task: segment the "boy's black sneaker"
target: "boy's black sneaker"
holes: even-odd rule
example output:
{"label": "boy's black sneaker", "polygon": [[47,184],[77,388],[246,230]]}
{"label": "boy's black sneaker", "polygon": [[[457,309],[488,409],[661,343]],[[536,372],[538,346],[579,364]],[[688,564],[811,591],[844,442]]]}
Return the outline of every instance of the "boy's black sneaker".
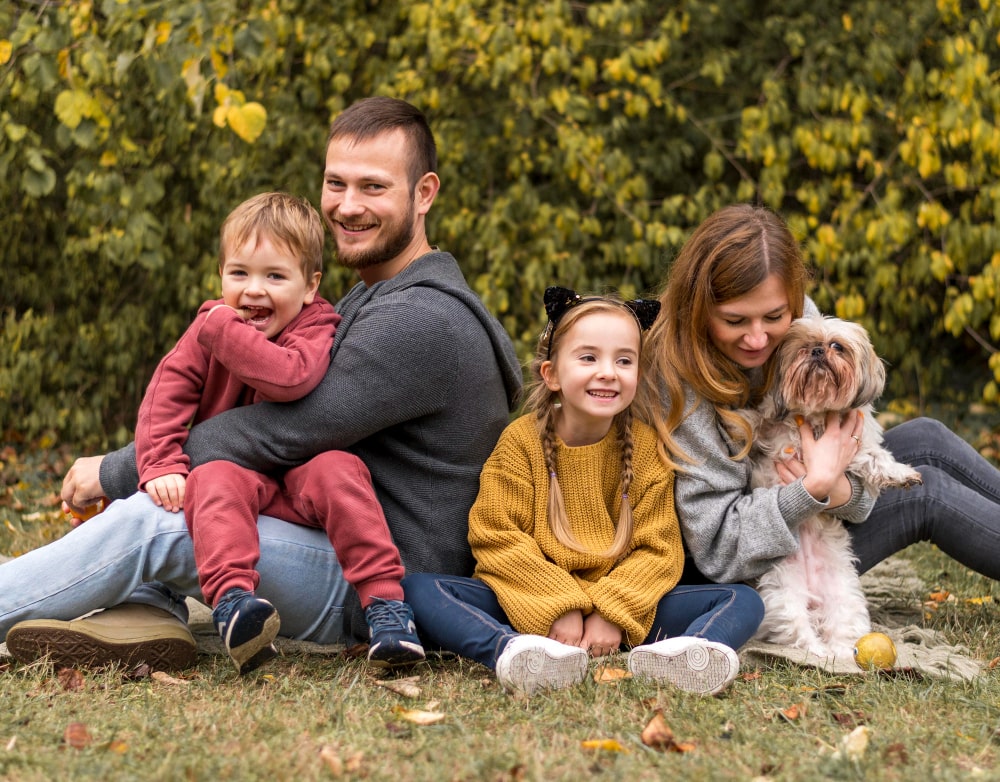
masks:
{"label": "boy's black sneaker", "polygon": [[212,613],[213,622],[239,674],[243,675],[257,668],[278,654],[273,642],[280,628],[280,619],[277,611],[271,603],[245,590],[235,588],[227,591],[219,601]]}
{"label": "boy's black sneaker", "polygon": [[409,666],[425,660],[425,652],[417,634],[412,611],[408,604],[402,601],[373,598],[371,604],[364,610],[370,633],[368,660],[374,666],[386,668]]}

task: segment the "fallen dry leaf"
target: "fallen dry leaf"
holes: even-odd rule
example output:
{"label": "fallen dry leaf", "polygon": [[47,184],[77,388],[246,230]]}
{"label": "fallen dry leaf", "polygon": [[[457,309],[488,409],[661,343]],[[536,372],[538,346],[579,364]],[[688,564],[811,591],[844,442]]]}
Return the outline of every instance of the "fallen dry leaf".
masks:
{"label": "fallen dry leaf", "polygon": [[831,715],[835,722],[843,727],[854,727],[858,725],[864,724],[868,721],[868,717],[862,711],[857,710],[847,713],[836,712]]}
{"label": "fallen dry leaf", "polygon": [[988,668],[992,670],[996,668],[1000,663],[1000,657],[992,658],[988,664]]}
{"label": "fallen dry leaf", "polygon": [[691,742],[680,742],[676,740],[672,731],[666,723],[662,713],[658,710],[647,724],[640,736],[644,745],[665,752],[690,752],[697,746]]}
{"label": "fallen dry leaf", "polygon": [[666,750],[670,748],[675,742],[674,734],[665,721],[661,713],[657,712],[644,728],[641,734],[641,739],[644,745],[651,747],[655,749]]}
{"label": "fallen dry leaf", "polygon": [[859,761],[864,755],[868,746],[870,735],[870,729],[866,726],[862,725],[857,727],[841,740],[840,744],[837,750],[834,754],[835,757],[852,761]]}
{"label": "fallen dry leaf", "polygon": [[128,750],[128,745],[124,741],[118,740],[112,740],[108,745],[108,750],[117,754],[125,754]]}
{"label": "fallen dry leaf", "polygon": [[361,643],[352,645],[344,649],[342,653],[343,656],[349,659],[357,659],[363,657],[367,657],[369,646],[367,643]]}
{"label": "fallen dry leaf", "polygon": [[92,742],[92,738],[87,728],[83,723],[74,722],[67,725],[64,731],[63,738],[63,743],[68,746],[78,749],[86,748]]}
{"label": "fallen dry leaf", "polygon": [[908,754],[904,744],[897,742],[887,746],[884,751],[884,756],[890,765],[897,763],[904,765],[908,764]]}
{"label": "fallen dry leaf", "polygon": [[794,704],[787,708],[778,710],[778,714],[786,720],[790,722],[794,722],[807,713],[807,705],[804,703]]}
{"label": "fallen dry leaf", "polygon": [[632,678],[632,674],[628,671],[620,668],[616,668],[605,666],[599,666],[595,671],[593,680],[597,683],[610,683]]}
{"label": "fallen dry leaf", "polygon": [[56,677],[63,690],[70,691],[78,691],[85,688],[85,680],[83,675],[79,670],[71,668],[62,668],[57,671]]}
{"label": "fallen dry leaf", "polygon": [[162,671],[154,671],[151,675],[152,679],[162,684],[187,686],[191,683],[187,680],[181,679],[172,676]]}
{"label": "fallen dry leaf", "polygon": [[585,749],[612,752],[628,752],[628,749],[624,747],[621,743],[613,739],[593,739],[581,741],[581,747]]}
{"label": "fallen dry leaf", "polygon": [[341,776],[345,773],[352,774],[357,774],[361,769],[364,753],[360,751],[352,753],[346,759],[342,758],[338,748],[330,745],[324,745],[320,750],[320,757],[333,776],[337,777]]}
{"label": "fallen dry leaf", "polygon": [[339,778],[344,772],[344,764],[336,748],[326,745],[320,749],[320,758],[332,775]]}
{"label": "fallen dry leaf", "polygon": [[945,590],[940,590],[929,593],[928,600],[933,602],[940,603],[946,601],[950,597],[950,593]]}
{"label": "fallen dry leaf", "polygon": [[144,679],[149,678],[152,672],[151,667],[146,663],[140,663],[128,671],[123,676],[124,681],[138,681]]}
{"label": "fallen dry leaf", "polygon": [[740,675],[741,680],[747,682],[757,680],[761,678],[761,674],[760,671],[754,671],[752,672],[747,672]]}
{"label": "fallen dry leaf", "polygon": [[420,680],[418,675],[404,678],[388,680],[376,680],[375,684],[383,687],[406,697],[413,698],[419,697],[422,691],[415,683]]}
{"label": "fallen dry leaf", "polygon": [[442,721],[446,716],[444,713],[405,708],[400,706],[393,707],[393,712],[402,719],[420,725],[430,725]]}
{"label": "fallen dry leaf", "polygon": [[9,739],[6,745],[6,749],[8,752],[13,750],[16,744],[17,740],[16,734]]}
{"label": "fallen dry leaf", "polygon": [[992,596],[984,596],[982,597],[965,599],[965,603],[968,605],[979,605],[992,604],[993,600]]}

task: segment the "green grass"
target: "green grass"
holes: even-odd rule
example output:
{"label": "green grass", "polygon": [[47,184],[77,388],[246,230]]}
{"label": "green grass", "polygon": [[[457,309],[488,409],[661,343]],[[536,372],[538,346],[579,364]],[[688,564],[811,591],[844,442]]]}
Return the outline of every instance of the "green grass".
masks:
{"label": "green grass", "polygon": [[[630,679],[603,685],[589,679],[578,687],[524,699],[504,694],[488,670],[462,660],[436,660],[413,670],[420,694],[408,698],[375,683],[378,677],[360,659],[289,654],[244,680],[237,678],[225,657],[205,656],[177,682],[132,677],[127,671],[84,672],[76,689],[48,665],[8,666],[0,672],[0,776],[4,780],[98,779],[143,780],[365,779],[370,780],[629,780],[941,780],[1000,779],[1000,667],[971,683],[881,675],[836,676],[779,662],[746,670],[720,698],[702,698]],[[69,457],[65,452],[10,447],[0,454],[0,552],[16,555],[67,531],[54,494]],[[967,570],[927,544],[906,551],[929,592],[945,588],[953,597],[925,615],[925,623],[986,662],[1000,655],[1000,585]],[[642,745],[639,734],[658,709],[678,740],[694,745],[687,752],[660,752]],[[868,748],[860,758],[837,757],[834,750],[861,723],[871,732]],[[962,432],[985,453],[996,447],[997,433],[983,428]],[[82,724],[91,738],[79,749],[63,743],[68,725]],[[410,722],[402,709],[443,713],[443,719],[427,726]],[[618,742],[621,751],[585,749],[581,742],[606,739]]]}

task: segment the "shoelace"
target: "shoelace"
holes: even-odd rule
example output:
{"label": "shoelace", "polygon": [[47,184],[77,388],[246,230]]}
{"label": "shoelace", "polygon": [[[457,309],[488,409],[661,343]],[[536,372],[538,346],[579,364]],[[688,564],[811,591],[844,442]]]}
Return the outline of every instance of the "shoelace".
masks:
{"label": "shoelace", "polygon": [[392,602],[376,599],[370,605],[366,613],[366,618],[371,628],[402,627],[409,631],[411,618],[410,614],[405,604],[398,601]]}

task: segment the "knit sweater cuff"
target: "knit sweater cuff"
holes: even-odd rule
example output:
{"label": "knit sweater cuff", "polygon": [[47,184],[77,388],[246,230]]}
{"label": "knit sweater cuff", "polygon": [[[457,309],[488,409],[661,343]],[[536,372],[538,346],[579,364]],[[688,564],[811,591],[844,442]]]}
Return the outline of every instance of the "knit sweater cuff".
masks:
{"label": "knit sweater cuff", "polygon": [[801,478],[793,483],[786,486],[778,493],[778,509],[789,529],[793,529],[807,519],[829,508],[829,499],[823,502],[815,500],[804,487]]}

